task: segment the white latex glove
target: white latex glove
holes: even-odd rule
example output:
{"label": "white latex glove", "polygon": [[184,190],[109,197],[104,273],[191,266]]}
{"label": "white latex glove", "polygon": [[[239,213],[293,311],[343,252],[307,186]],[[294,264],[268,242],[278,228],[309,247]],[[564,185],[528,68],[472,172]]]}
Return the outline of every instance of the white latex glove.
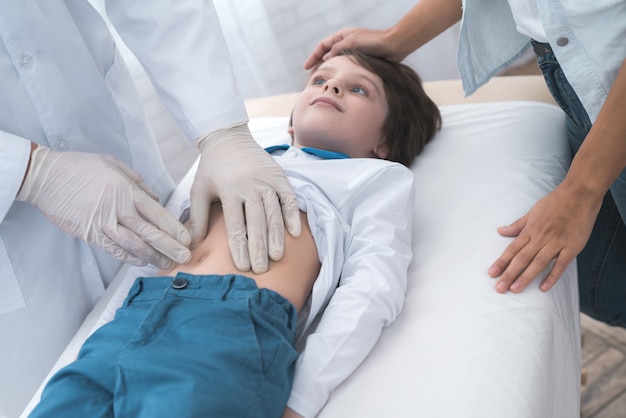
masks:
{"label": "white latex glove", "polygon": [[199,165],[191,190],[190,209],[192,248],[199,244],[207,235],[210,204],[214,201],[221,200],[231,253],[236,267],[242,271],[252,270],[257,274],[267,272],[269,263],[268,257],[276,261],[282,258],[284,250],[284,224],[290,234],[295,237],[299,235],[301,228],[299,211],[296,198],[291,186],[279,165],[253,139],[245,122],[219,130],[197,140],[201,153]]}
{"label": "white latex glove", "polygon": [[98,245],[118,259],[136,265],[143,265],[148,262],[161,268],[170,268],[173,260],[179,263],[187,263],[192,256],[188,248],[191,238],[186,228],[181,224],[158,203],[158,198],[135,172],[112,156],[73,152],[60,152],[39,145],[32,153],[29,168],[16,200],[32,203],[54,224],[66,232],[87,242]]}

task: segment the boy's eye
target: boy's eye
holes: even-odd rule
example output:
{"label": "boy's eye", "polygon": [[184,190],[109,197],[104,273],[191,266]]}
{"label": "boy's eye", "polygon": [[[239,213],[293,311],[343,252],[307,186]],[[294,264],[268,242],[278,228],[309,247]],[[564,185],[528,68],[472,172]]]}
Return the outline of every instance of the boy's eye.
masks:
{"label": "boy's eye", "polygon": [[318,78],[314,80],[312,84],[315,85],[324,85],[326,81],[325,80],[321,78]]}
{"label": "boy's eye", "polygon": [[352,92],[363,95],[367,96],[367,91],[362,88],[363,87],[357,86],[351,89]]}

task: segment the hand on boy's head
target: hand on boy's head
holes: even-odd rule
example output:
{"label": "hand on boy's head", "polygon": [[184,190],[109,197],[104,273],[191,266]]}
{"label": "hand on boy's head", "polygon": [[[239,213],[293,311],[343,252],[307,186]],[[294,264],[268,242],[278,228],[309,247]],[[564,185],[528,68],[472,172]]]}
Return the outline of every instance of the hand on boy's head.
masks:
{"label": "hand on boy's head", "polygon": [[304,64],[304,69],[311,69],[316,65],[337,55],[342,50],[347,49],[358,50],[369,55],[385,59],[394,62],[401,62],[406,56],[394,51],[387,39],[388,30],[376,30],[364,28],[345,28],[321,40],[311,54],[306,60]]}

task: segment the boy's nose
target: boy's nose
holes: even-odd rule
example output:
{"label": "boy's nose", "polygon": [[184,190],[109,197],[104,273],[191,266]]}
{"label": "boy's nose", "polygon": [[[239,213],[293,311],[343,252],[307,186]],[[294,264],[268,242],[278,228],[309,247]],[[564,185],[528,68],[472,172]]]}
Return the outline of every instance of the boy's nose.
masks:
{"label": "boy's nose", "polygon": [[327,82],[325,86],[326,90],[326,91],[330,90],[330,92],[338,95],[339,94],[341,90],[339,88],[336,84]]}

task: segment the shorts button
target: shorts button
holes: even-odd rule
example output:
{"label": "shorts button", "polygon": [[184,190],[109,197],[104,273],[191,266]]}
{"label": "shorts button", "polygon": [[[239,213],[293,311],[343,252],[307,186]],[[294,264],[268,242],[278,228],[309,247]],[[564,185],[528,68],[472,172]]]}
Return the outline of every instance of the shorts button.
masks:
{"label": "shorts button", "polygon": [[183,289],[187,287],[188,283],[188,281],[184,279],[180,278],[176,278],[172,283],[172,288],[177,289]]}

